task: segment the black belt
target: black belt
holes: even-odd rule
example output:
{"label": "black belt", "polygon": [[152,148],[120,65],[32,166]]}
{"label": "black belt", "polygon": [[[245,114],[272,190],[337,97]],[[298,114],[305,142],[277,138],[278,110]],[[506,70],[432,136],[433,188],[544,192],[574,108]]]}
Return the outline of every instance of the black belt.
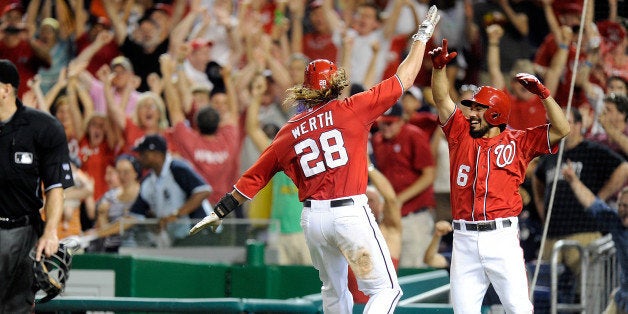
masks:
{"label": "black belt", "polygon": [[[464,222],[467,231],[492,231],[497,229],[497,225],[496,221],[485,221],[481,222]],[[504,219],[502,222],[502,227],[506,228],[511,226],[512,222],[508,219]],[[461,222],[453,222],[453,226],[455,230],[461,230]]]}
{"label": "black belt", "polygon": [[[354,200],[350,198],[345,198],[343,199],[339,199],[330,201],[330,207],[338,207],[349,206],[354,205]],[[304,207],[311,207],[311,200],[305,200],[304,203]]]}
{"label": "black belt", "polygon": [[10,218],[0,217],[0,229],[12,229],[14,228],[26,226],[31,224],[32,220],[30,216],[26,215],[18,218]]}

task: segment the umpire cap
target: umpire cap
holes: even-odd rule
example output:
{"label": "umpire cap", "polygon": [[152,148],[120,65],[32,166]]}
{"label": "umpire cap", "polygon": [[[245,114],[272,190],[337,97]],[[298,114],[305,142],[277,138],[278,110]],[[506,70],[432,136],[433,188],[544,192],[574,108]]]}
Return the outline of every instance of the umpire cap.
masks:
{"label": "umpire cap", "polygon": [[0,82],[6,84],[11,84],[14,88],[18,88],[20,83],[20,79],[19,74],[16,67],[10,60],[6,59],[0,59]]}

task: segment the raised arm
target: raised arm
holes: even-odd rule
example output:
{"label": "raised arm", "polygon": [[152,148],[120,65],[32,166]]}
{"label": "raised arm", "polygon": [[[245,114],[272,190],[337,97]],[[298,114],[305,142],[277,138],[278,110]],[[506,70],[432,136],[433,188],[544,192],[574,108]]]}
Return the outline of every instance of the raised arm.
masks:
{"label": "raised arm", "polygon": [[261,99],[267,88],[267,84],[266,80],[262,75],[258,75],[253,79],[251,90],[251,100],[246,111],[245,128],[248,136],[259,151],[265,150],[269,145],[272,139],[269,138],[259,126],[259,111],[261,103]]}
{"label": "raised arm", "polygon": [[412,36],[413,40],[408,55],[401,63],[397,69],[396,74],[399,78],[405,90],[413,84],[421,67],[427,41],[429,41],[440,18],[436,6],[431,6],[425,19],[421,24],[416,34]]}
{"label": "raised arm", "polygon": [[103,91],[107,108],[107,115],[111,122],[113,127],[123,130],[126,128],[126,117],[125,112],[120,104],[116,104],[114,98],[113,89],[111,84],[112,76],[111,70],[108,65],[103,65],[96,73],[98,78],[103,84]]}
{"label": "raised arm", "polygon": [[66,91],[72,124],[74,129],[74,133],[77,139],[82,139],[85,133],[84,121],[84,117],[79,109],[78,102],[77,87],[78,83],[75,78],[71,78],[68,80],[67,91]]}
{"label": "raised arm", "polygon": [[123,20],[115,9],[115,3],[112,1],[101,1],[109,18],[112,24],[112,27],[114,31],[116,43],[121,46],[127,36],[127,25],[125,20]]}
{"label": "raised arm", "polygon": [[504,32],[503,28],[499,24],[494,24],[487,27],[486,31],[488,38],[487,64],[488,70],[490,77],[491,85],[497,89],[503,90],[506,85],[503,73],[502,73],[500,65],[500,48],[499,44]]}
{"label": "raised arm", "polygon": [[231,67],[229,64],[221,68],[220,73],[224,83],[227,97],[228,111],[229,114],[224,117],[221,117],[221,125],[238,125],[240,116],[240,108],[235,87],[234,84],[234,80]]}
{"label": "raised arm", "polygon": [[326,22],[329,24],[331,30],[340,32],[344,29],[345,25],[343,21],[336,12],[333,7],[333,0],[323,0],[322,8],[323,10]]}
{"label": "raised arm", "polygon": [[431,86],[434,103],[438,113],[439,119],[441,122],[445,122],[451,115],[454,111],[456,106],[449,93],[449,84],[446,72],[446,64],[453,60],[457,54],[456,52],[449,53],[447,50],[447,40],[443,39],[441,48],[440,46],[429,52],[433,63],[432,78]]}
{"label": "raised arm", "polygon": [[499,0],[499,4],[510,22],[515,28],[522,36],[528,36],[529,31],[528,18],[526,14],[522,13],[515,12],[509,3],[509,0]]}
{"label": "raised arm", "polygon": [[291,0],[288,6],[290,14],[291,26],[290,37],[291,49],[291,53],[302,53],[303,49],[303,21],[305,13],[305,0]]}
{"label": "raised arm", "polygon": [[561,139],[568,135],[570,131],[570,127],[566,117],[561,107],[556,102],[553,97],[551,97],[550,92],[535,76],[525,73],[520,73],[516,75],[516,77],[520,84],[532,93],[540,97],[545,108],[550,123],[549,136],[549,140],[551,145],[558,143]]}
{"label": "raised arm", "polygon": [[80,61],[89,63],[93,57],[99,50],[110,42],[114,38],[114,34],[107,30],[101,30],[96,36],[95,40],[90,44],[76,57],[76,61]]}
{"label": "raised arm", "polygon": [[164,54],[159,59],[162,76],[162,81],[166,104],[171,124],[174,125],[185,121],[185,118],[177,91],[173,83],[172,78],[175,68],[175,61],[169,54]]}
{"label": "raised arm", "polygon": [[60,0],[55,0],[56,17],[59,23],[59,37],[64,40],[68,39],[71,35],[75,34],[74,20],[76,17],[72,11],[72,9],[66,1]]}
{"label": "raised arm", "polygon": [[88,22],[88,15],[85,9],[84,0],[75,0],[69,2],[72,7],[72,11],[74,12],[74,31],[76,38],[78,38],[85,33],[86,26]]}
{"label": "raised arm", "polygon": [[61,90],[67,86],[67,69],[63,68],[59,73],[58,79],[49,91],[45,95],[45,101],[44,106],[42,110],[49,112],[50,109],[59,94],[60,94]]}
{"label": "raised arm", "polygon": [[406,0],[393,0],[393,7],[389,14],[386,18],[383,25],[383,30],[385,38],[389,38],[393,37],[395,33],[395,29],[400,15],[401,10],[403,6],[407,5],[414,11],[412,5]]}
{"label": "raised arm", "polygon": [[590,207],[594,202],[596,198],[595,194],[587,187],[584,184],[578,177],[574,171],[572,163],[568,160],[565,167],[563,168],[562,173],[565,179],[570,185],[571,189],[581,205],[585,208]]}
{"label": "raised arm", "polygon": [[198,5],[198,1],[193,1],[190,3],[195,4],[190,9],[186,16],[174,27],[171,33],[170,40],[170,46],[172,50],[169,52],[173,54],[177,51],[179,46],[184,44],[185,40],[190,33],[195,22],[198,18],[202,17],[205,12],[205,8]]}

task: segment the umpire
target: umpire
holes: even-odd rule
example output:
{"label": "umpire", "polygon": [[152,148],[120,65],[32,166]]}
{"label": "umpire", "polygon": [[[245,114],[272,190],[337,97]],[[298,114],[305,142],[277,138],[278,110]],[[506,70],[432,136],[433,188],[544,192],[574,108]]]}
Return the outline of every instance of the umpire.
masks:
{"label": "umpire", "polygon": [[[36,244],[36,257],[39,261],[43,253],[47,256],[57,252],[59,244],[57,228],[62,212],[64,189],[74,184],[70,168],[68,147],[63,127],[55,118],[48,114],[25,106],[16,96],[20,81],[19,75],[14,64],[10,60],[0,59],[0,313],[30,313],[33,309],[35,294],[33,290],[33,278],[32,262],[27,255]],[[44,207],[47,222],[43,222],[39,210]],[[46,200],[44,205],[42,190]]]}

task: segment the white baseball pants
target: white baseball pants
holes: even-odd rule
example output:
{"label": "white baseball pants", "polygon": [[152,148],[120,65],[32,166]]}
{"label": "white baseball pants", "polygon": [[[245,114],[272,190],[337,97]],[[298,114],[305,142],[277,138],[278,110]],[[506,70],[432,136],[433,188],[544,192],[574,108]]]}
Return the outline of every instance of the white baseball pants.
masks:
{"label": "white baseball pants", "polygon": [[347,286],[347,265],[350,264],[356,277],[359,289],[370,297],[363,313],[393,313],[397,303],[402,294],[388,248],[367,203],[366,195],[351,196],[355,204],[349,206],[331,207],[330,200],[319,201],[311,200],[310,207],[304,207],[301,222],[312,259],[314,267],[319,270],[319,276],[322,282],[322,291],[323,307],[325,313],[351,314],[353,306],[352,296]]}
{"label": "white baseball pants", "polygon": [[[451,300],[455,313],[481,313],[482,301],[490,283],[492,283],[507,313],[533,313],[533,307],[529,299],[528,282],[522,250],[520,246],[518,234],[518,217],[510,217],[512,224],[508,227],[502,227],[501,219],[496,220],[497,229],[490,231],[469,231],[463,227],[459,230],[454,230],[452,259],[451,264]],[[454,220],[460,224],[464,227],[464,221]]]}

